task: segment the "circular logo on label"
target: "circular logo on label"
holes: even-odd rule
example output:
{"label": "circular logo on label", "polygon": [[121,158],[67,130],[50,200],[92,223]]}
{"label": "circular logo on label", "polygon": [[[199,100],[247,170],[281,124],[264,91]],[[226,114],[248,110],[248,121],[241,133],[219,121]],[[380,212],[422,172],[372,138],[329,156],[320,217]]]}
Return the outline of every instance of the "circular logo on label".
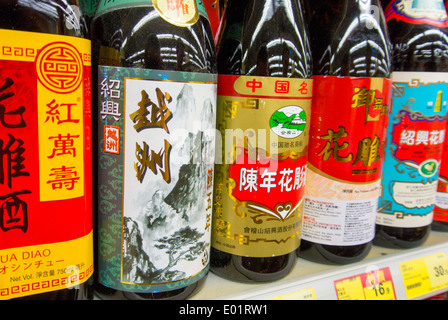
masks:
{"label": "circular logo on label", "polygon": [[271,130],[275,132],[278,136],[289,139],[295,138],[299,136],[304,132],[306,125],[307,120],[305,110],[298,106],[287,106],[277,110],[270,118],[270,126]]}
{"label": "circular logo on label", "polygon": [[39,53],[36,60],[36,69],[38,77],[43,86],[49,90],[58,93],[69,93],[74,91],[78,88],[82,81],[82,76],[83,64],[79,53],[75,47],[67,43],[61,42],[56,42],[43,47]]}
{"label": "circular logo on label", "polygon": [[153,0],[152,2],[156,10],[162,18],[168,22],[177,26],[183,27],[190,26],[194,24],[198,21],[199,17],[197,5],[195,0]]}
{"label": "circular logo on label", "polygon": [[438,163],[437,161],[432,159],[428,159],[421,164],[419,170],[420,174],[426,177],[432,177],[438,170]]}

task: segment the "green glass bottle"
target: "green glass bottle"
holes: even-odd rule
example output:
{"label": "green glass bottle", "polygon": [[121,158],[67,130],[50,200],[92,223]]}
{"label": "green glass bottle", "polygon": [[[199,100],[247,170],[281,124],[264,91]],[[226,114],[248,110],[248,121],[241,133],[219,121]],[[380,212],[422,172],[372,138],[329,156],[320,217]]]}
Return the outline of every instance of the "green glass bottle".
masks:
{"label": "green glass bottle", "polygon": [[[223,138],[223,157],[215,169],[214,229],[212,235],[212,253],[211,270],[222,277],[243,282],[261,282],[274,281],[285,277],[294,267],[296,260],[295,250],[299,247],[304,173],[306,162],[309,124],[308,120],[311,103],[311,55],[307,30],[300,1],[254,1],[246,2],[230,0],[223,18],[223,30],[218,43],[218,65],[219,73],[218,98],[218,119],[217,124]],[[289,126],[289,130],[279,130],[283,125]],[[239,137],[237,132],[245,132]],[[263,134],[268,142],[263,141]]]}

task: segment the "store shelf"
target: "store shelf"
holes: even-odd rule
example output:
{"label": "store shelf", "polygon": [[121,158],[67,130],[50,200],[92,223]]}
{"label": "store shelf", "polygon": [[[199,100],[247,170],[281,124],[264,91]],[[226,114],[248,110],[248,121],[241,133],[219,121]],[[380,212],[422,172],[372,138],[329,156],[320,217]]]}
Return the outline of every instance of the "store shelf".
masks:
{"label": "store shelf", "polygon": [[[367,299],[363,294],[368,294],[367,298],[372,298],[371,294],[375,294],[377,298],[390,298],[399,300],[422,299],[448,291],[448,233],[438,232],[433,231],[424,245],[417,248],[404,250],[383,248],[374,246],[368,256],[361,262],[345,266],[335,266],[313,263],[300,258],[292,272],[282,280],[265,284],[244,284],[227,280],[210,273],[206,281],[205,287],[191,299],[196,300],[254,300],[278,299],[282,300],[297,299],[330,300],[342,299],[343,295],[338,295],[335,283],[338,282],[338,288],[347,290],[345,298],[354,299]],[[387,275],[382,280],[381,286],[376,285],[377,292],[373,289],[364,289],[366,281],[362,277],[376,270],[385,271],[373,273],[377,275]],[[348,278],[353,281],[340,281]]]}

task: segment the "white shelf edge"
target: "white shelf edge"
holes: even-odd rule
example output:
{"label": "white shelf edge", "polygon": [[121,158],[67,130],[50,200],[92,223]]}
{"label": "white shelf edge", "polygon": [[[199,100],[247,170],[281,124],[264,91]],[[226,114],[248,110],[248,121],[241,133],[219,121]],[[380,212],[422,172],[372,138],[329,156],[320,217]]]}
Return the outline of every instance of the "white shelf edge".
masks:
{"label": "white shelf edge", "polygon": [[[247,284],[226,280],[210,272],[206,280],[204,288],[190,299],[195,300],[264,300],[286,295],[299,291],[313,288],[316,300],[336,300],[337,298],[334,281],[365,273],[374,268],[389,268],[391,273],[397,300],[408,300],[399,265],[401,263],[443,252],[448,258],[448,233],[432,231],[428,240],[424,245],[417,248],[400,250],[381,248],[374,245],[369,256],[362,261],[357,263],[343,266],[333,266],[314,263],[299,258],[295,267],[291,274],[281,280],[272,283],[262,284]],[[430,292],[417,298],[422,299],[448,291],[446,288],[440,291]]]}

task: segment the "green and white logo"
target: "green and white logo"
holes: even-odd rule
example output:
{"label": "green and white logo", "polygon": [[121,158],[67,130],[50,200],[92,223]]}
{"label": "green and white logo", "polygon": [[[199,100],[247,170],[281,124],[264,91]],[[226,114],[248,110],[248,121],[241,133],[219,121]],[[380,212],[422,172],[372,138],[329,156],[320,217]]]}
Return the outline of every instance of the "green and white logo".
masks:
{"label": "green and white logo", "polygon": [[297,106],[286,106],[279,109],[271,116],[270,121],[270,126],[271,130],[275,132],[278,136],[289,139],[295,138],[299,136],[304,132],[306,125],[307,120],[305,111],[301,107]]}
{"label": "green and white logo", "polygon": [[419,170],[420,174],[425,177],[431,177],[435,174],[437,173],[439,166],[438,162],[436,160],[432,159],[428,159],[421,164]]}

